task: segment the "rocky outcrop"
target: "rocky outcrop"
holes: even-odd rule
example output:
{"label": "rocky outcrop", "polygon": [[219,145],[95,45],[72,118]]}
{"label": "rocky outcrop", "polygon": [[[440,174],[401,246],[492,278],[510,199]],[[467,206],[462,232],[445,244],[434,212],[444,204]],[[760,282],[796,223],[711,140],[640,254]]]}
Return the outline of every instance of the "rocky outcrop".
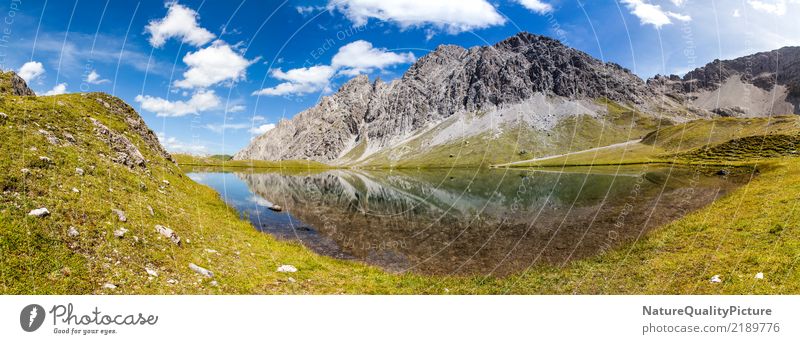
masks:
{"label": "rocky outcrop", "polygon": [[[666,76],[658,75],[648,80],[648,86],[655,92],[661,92],[722,116],[752,116],[794,113],[800,113],[800,47],[785,47],[773,51],[762,52],[730,60],[715,60],[702,67],[694,69],[682,77],[675,75]],[[705,98],[717,98],[712,101],[703,101]]]}
{"label": "rocky outcrop", "polygon": [[336,94],[323,98],[318,105],[300,113],[291,120],[283,120],[272,130],[258,138],[233,157],[237,160],[253,159],[266,160],[309,159],[325,162],[334,161],[360,145],[369,144],[372,150],[388,146],[399,138],[458,113],[489,111],[524,101],[538,95],[576,99],[606,98],[623,103],[642,104],[655,95],[642,80],[617,64],[602,62],[580,51],[568,47],[553,39],[524,32],[491,46],[475,47],[468,49],[452,45],[444,45],[418,60],[400,79],[387,83],[379,79],[371,84],[366,76],[359,76],[346,83]]}
{"label": "rocky outcrop", "polygon": [[146,145],[155,152],[166,159],[175,162],[172,157],[161,145],[156,134],[150,129],[140,115],[129,105],[120,99],[103,93],[89,93],[84,95],[91,98],[99,103],[113,114],[121,117],[132,131],[142,138]]}
{"label": "rocky outcrop", "polygon": [[110,159],[115,162],[132,168],[137,167],[146,167],[146,161],[144,157],[137,147],[126,137],[109,128],[94,118],[90,118],[90,120],[94,126],[94,133],[113,150],[114,155]]}
{"label": "rocky outcrop", "polygon": [[6,72],[0,72],[0,94],[5,94],[17,96],[35,96],[35,93],[28,87],[26,81],[13,72],[10,71]]}

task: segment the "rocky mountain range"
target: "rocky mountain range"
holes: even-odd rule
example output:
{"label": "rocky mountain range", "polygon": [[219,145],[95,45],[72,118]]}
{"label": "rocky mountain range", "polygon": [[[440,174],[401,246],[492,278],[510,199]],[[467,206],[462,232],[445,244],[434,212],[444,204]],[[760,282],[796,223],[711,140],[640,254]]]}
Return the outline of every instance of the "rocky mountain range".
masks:
{"label": "rocky mountain range", "polygon": [[387,83],[379,79],[372,82],[364,75],[358,76],[343,85],[335,94],[325,97],[315,106],[279,123],[276,128],[257,138],[234,156],[235,160],[274,160],[307,159],[336,164],[358,163],[376,154],[402,146],[410,140],[426,134],[425,149],[489,132],[499,133],[511,125],[522,125],[536,130],[547,131],[570,117],[584,115],[601,118],[609,112],[601,100],[678,121],[708,116],[759,116],[797,112],[800,96],[800,47],[789,47],[727,61],[716,60],[683,76],[658,76],[645,81],[615,63],[606,63],[548,37],[523,32],[491,46],[464,48],[452,45],[444,45],[415,62],[402,77]]}

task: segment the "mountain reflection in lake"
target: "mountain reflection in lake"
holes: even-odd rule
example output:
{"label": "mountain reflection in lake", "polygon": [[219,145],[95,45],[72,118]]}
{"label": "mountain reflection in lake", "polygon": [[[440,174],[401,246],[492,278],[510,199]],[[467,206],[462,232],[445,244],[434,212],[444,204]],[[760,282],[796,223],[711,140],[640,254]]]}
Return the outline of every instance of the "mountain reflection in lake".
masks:
{"label": "mountain reflection in lake", "polygon": [[[627,171],[608,168],[604,171],[471,170],[385,171],[336,170],[320,172],[289,173],[267,170],[239,172],[189,172],[190,177],[217,190],[229,204],[247,216],[256,228],[285,240],[298,240],[318,253],[344,259],[354,259],[380,266],[389,271],[412,271],[425,274],[482,274],[503,275],[519,271],[536,264],[562,264],[570,260],[589,257],[631,241],[653,228],[679,218],[715,200],[742,183],[733,177],[711,175],[690,170],[667,167],[629,167]],[[266,208],[274,203],[283,207],[284,212],[274,212]]]}

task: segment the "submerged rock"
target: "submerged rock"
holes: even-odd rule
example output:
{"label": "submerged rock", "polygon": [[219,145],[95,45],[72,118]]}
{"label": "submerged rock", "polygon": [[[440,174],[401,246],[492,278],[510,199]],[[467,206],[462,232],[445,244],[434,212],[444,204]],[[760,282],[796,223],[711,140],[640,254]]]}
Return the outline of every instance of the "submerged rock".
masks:
{"label": "submerged rock", "polygon": [[214,274],[210,271],[193,263],[190,263],[189,266],[190,269],[203,276],[206,277],[210,278],[214,276]]}

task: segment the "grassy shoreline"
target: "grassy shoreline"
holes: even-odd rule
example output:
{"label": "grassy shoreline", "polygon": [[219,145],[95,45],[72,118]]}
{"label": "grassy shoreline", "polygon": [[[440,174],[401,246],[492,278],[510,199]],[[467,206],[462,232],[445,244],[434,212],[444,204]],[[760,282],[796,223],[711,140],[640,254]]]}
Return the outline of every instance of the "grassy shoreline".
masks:
{"label": "grassy shoreline", "polygon": [[[325,257],[311,257],[310,261],[319,260],[311,273],[304,264],[302,269],[314,275],[328,263],[344,264],[344,270],[353,269],[335,281],[325,282],[339,285],[339,292],[349,293],[430,294],[636,294],[676,294],[687,293],[710,294],[759,294],[800,292],[800,273],[795,272],[793,262],[800,258],[796,249],[800,247],[800,217],[795,208],[800,187],[800,158],[767,159],[756,165],[760,172],[750,183],[704,208],[646,234],[637,242],[625,243],[596,257],[568,263],[564,267],[532,265],[528,270],[502,278],[480,276],[464,277],[439,277],[423,276],[410,273],[392,274],[359,263],[335,261]],[[303,292],[327,293],[328,287],[304,285]],[[718,274],[725,280],[722,284],[709,283],[710,276]],[[753,275],[761,271],[767,276],[765,280],[754,280]]]}
{"label": "grassy shoreline", "polygon": [[310,160],[296,160],[274,161],[250,160],[226,160],[213,157],[201,157],[185,154],[173,154],[173,157],[179,165],[188,166],[215,166],[220,167],[243,168],[283,169],[301,169],[318,170],[335,169],[336,167]]}

